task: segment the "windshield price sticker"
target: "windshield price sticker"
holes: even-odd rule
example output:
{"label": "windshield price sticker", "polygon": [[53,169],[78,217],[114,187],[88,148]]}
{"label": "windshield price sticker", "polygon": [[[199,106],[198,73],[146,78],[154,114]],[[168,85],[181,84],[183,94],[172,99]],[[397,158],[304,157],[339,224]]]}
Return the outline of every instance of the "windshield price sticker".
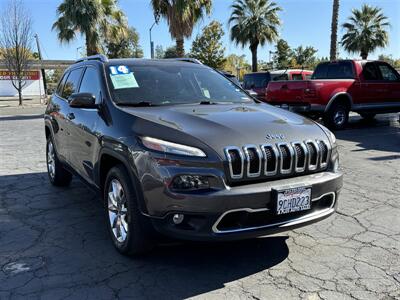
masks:
{"label": "windshield price sticker", "polygon": [[134,75],[127,66],[121,65],[119,66],[111,66],[109,67],[110,71],[110,75],[114,88],[117,89],[138,88],[139,86]]}

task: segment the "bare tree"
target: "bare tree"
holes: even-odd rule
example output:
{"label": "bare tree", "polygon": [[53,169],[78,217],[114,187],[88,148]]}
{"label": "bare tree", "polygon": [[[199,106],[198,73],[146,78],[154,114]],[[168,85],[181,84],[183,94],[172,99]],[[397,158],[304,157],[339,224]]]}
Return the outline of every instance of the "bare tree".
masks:
{"label": "bare tree", "polygon": [[9,0],[6,8],[2,10],[3,12],[0,17],[0,47],[5,64],[8,70],[11,74],[11,81],[14,87],[18,91],[19,99],[19,105],[22,105],[22,90],[26,83],[26,72],[28,68],[28,61],[31,56],[32,50],[31,44],[33,35],[32,32],[32,20],[30,15],[24,6],[22,0]]}

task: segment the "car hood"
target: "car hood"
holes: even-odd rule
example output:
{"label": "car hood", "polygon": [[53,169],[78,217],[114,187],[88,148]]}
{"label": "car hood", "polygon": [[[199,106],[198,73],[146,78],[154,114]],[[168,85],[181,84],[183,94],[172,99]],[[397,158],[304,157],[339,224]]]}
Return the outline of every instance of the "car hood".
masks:
{"label": "car hood", "polygon": [[[219,154],[223,154],[223,149],[228,146],[235,146],[240,147],[247,144],[253,144],[258,145],[268,143],[273,143],[302,141],[312,139],[319,139],[328,140],[321,128],[312,121],[299,115],[262,103],[255,103],[253,104],[227,104],[205,105],[178,105],[158,107],[133,108],[125,107],[123,110],[138,117],[185,133],[193,137],[216,150]],[[157,131],[155,137],[161,137]],[[167,136],[162,138],[168,140]]]}

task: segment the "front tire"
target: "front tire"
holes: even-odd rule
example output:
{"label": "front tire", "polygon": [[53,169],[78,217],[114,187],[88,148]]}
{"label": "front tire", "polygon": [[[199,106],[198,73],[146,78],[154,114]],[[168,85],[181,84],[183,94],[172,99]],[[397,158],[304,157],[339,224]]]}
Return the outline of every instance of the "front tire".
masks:
{"label": "front tire", "polygon": [[138,205],[138,196],[128,174],[123,165],[117,165],[109,170],[104,186],[104,202],[107,225],[109,231],[114,245],[119,252],[125,255],[136,255],[145,253],[152,249],[154,245],[153,240],[151,224],[149,220],[141,214]]}
{"label": "front tire", "polygon": [[325,124],[329,129],[334,130],[341,130],[345,128],[348,122],[349,116],[349,110],[348,106],[344,104],[339,102],[340,103],[334,103],[330,108],[325,114],[323,119]]}
{"label": "front tire", "polygon": [[56,186],[68,186],[72,179],[72,174],[65,169],[62,163],[58,160],[57,154],[55,150],[54,143],[51,137],[48,136],[46,146],[46,153],[47,171],[49,179],[52,184]]}

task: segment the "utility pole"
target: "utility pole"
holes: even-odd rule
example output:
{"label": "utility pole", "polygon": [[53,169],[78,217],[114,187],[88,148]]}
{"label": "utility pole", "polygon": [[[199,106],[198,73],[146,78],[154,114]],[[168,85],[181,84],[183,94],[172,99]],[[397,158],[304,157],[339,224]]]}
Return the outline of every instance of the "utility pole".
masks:
{"label": "utility pole", "polygon": [[[45,96],[46,98],[47,89],[47,85],[45,73],[45,69],[42,68],[41,71],[43,81],[44,91]],[[34,35],[34,36],[36,40],[37,48],[38,52],[39,60],[42,61],[42,57],[40,45],[39,40],[39,38],[37,34]]]}
{"label": "utility pole", "polygon": [[149,30],[150,40],[150,45],[151,59],[154,59],[154,42],[152,40],[152,30],[155,25],[158,24],[159,19],[159,15],[157,15],[156,17],[155,15],[155,20],[153,24],[151,26]]}

